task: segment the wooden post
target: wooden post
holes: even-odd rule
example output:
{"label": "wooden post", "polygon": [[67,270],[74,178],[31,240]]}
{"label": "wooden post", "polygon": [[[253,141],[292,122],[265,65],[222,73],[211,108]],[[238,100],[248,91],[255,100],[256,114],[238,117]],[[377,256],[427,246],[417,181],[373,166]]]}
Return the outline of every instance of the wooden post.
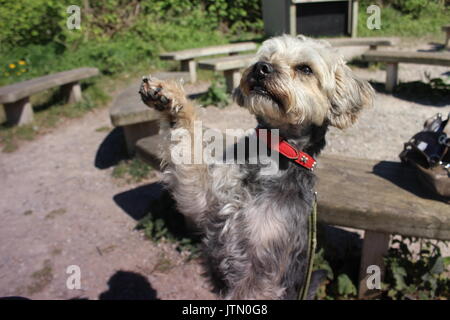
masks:
{"label": "wooden post", "polygon": [[397,85],[398,81],[398,63],[387,63],[386,76],[386,83],[385,87],[387,92],[392,92],[395,86]]}
{"label": "wooden post", "polygon": [[352,23],[351,36],[352,38],[357,37],[358,21],[358,9],[359,7],[358,2],[357,0],[353,0],[352,5],[352,13],[350,18],[351,18]]}
{"label": "wooden post", "polygon": [[389,248],[390,236],[389,234],[365,230],[365,232],[360,266],[359,285],[358,295],[359,299],[371,299],[379,297],[381,290],[374,289],[370,291],[367,286],[367,279],[372,274],[367,274],[367,268],[372,265],[375,265],[379,267],[381,272],[381,282],[384,279],[385,269],[383,257],[386,255]]}
{"label": "wooden post", "polygon": [[24,125],[33,122],[33,112],[31,104],[28,97],[26,97],[12,103],[5,103],[4,106],[7,122],[11,125]]}
{"label": "wooden post", "polygon": [[445,48],[450,50],[450,30],[447,30],[446,33],[446,37]]}
{"label": "wooden post", "polygon": [[196,70],[197,64],[195,60],[193,59],[188,59],[186,60],[182,60],[181,63],[181,67],[182,71],[188,71],[190,76],[190,79],[191,83],[195,83],[197,80],[197,75]]}
{"label": "wooden post", "polygon": [[80,101],[81,101],[82,97],[81,91],[81,87],[79,82],[72,82],[61,86],[61,90],[63,95],[66,99],[67,103],[74,103]]}
{"label": "wooden post", "polygon": [[293,36],[296,36],[297,34],[297,12],[297,8],[295,3],[291,3],[289,7],[289,34]]}
{"label": "wooden post", "polygon": [[225,78],[226,82],[226,89],[227,93],[232,93],[233,89],[237,87],[239,84],[241,77],[241,73],[240,75],[239,69],[233,69],[231,70],[225,70],[224,73]]}

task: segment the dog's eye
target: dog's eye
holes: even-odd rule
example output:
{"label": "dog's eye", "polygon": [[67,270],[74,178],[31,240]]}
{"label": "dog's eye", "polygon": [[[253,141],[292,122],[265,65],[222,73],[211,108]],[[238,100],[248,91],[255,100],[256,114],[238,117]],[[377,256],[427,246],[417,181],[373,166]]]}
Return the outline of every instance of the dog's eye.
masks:
{"label": "dog's eye", "polygon": [[301,64],[303,65],[299,65],[295,67],[296,71],[300,72],[304,74],[309,75],[313,73],[312,69],[307,65]]}

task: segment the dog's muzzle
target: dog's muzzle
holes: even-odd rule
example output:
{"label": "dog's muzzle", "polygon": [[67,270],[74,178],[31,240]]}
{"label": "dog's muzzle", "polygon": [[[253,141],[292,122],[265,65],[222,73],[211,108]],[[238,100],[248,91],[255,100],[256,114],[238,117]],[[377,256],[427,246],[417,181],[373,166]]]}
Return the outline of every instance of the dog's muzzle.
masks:
{"label": "dog's muzzle", "polygon": [[274,69],[272,64],[265,62],[258,62],[254,65],[253,70],[253,74],[255,78],[259,81],[263,80],[268,76],[273,73]]}

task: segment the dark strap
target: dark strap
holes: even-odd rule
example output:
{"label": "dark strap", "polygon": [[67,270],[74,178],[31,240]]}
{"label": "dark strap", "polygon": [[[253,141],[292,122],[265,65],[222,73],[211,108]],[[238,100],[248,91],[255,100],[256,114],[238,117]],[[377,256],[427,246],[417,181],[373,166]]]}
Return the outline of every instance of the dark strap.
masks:
{"label": "dark strap", "polygon": [[300,288],[298,299],[301,300],[306,300],[308,295],[313,267],[316,248],[317,240],[316,241],[317,223],[317,204],[316,193],[315,198],[313,202],[311,213],[308,219],[308,237],[309,241],[307,251],[307,269],[305,274],[305,278],[303,282],[303,286]]}

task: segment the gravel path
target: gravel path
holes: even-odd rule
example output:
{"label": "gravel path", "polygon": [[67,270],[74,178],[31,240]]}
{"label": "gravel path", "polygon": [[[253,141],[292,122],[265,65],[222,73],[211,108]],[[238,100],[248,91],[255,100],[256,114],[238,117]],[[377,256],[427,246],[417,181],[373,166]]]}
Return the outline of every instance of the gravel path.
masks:
{"label": "gravel path", "polygon": [[[142,207],[142,201],[147,201],[151,195],[151,183],[157,181],[156,177],[139,186],[135,185],[118,186],[111,176],[111,168],[103,169],[96,167],[96,156],[108,133],[95,131],[98,127],[110,126],[107,108],[87,114],[83,119],[68,122],[53,132],[23,146],[16,152],[10,154],[0,153],[0,212],[2,220],[0,227],[0,296],[22,296],[34,299],[68,299],[78,297],[91,299],[120,297],[174,299],[214,299],[201,275],[201,269],[196,262],[185,263],[184,258],[168,245],[157,246],[143,238],[139,232],[133,230],[137,221],[124,210],[132,206]],[[65,270],[71,265],[78,265],[81,270],[81,290],[69,290],[66,286],[68,275]]]}
{"label": "gravel path", "polygon": [[[12,154],[0,153],[0,212],[2,220],[0,227],[0,296],[23,296],[34,299],[107,298],[215,299],[201,273],[201,268],[196,261],[186,263],[183,256],[178,253],[169,245],[156,245],[149,241],[145,241],[140,233],[134,230],[137,217],[145,211],[146,202],[153,192],[156,176],[138,185],[118,185],[111,177],[112,164],[100,157],[110,156],[107,146],[114,135],[96,129],[110,125],[107,108],[88,113],[84,118],[69,121],[52,132],[22,146]],[[377,93],[374,108],[364,111],[355,127],[343,131],[331,129],[325,153],[383,160],[396,160],[404,141],[421,128],[424,120],[438,112],[450,113],[450,101],[440,101],[439,107],[416,102],[407,101],[391,95]],[[247,111],[235,105],[222,109],[211,107],[201,109],[201,116],[207,126],[221,128],[252,128],[256,123]],[[430,66],[400,65],[400,80],[420,80],[425,70],[436,76],[447,72],[448,68]],[[66,270],[69,265],[78,265],[81,270],[81,290],[71,290],[66,287],[67,277]],[[384,71],[370,71],[366,69],[355,69],[360,76],[373,81],[384,82]]]}

